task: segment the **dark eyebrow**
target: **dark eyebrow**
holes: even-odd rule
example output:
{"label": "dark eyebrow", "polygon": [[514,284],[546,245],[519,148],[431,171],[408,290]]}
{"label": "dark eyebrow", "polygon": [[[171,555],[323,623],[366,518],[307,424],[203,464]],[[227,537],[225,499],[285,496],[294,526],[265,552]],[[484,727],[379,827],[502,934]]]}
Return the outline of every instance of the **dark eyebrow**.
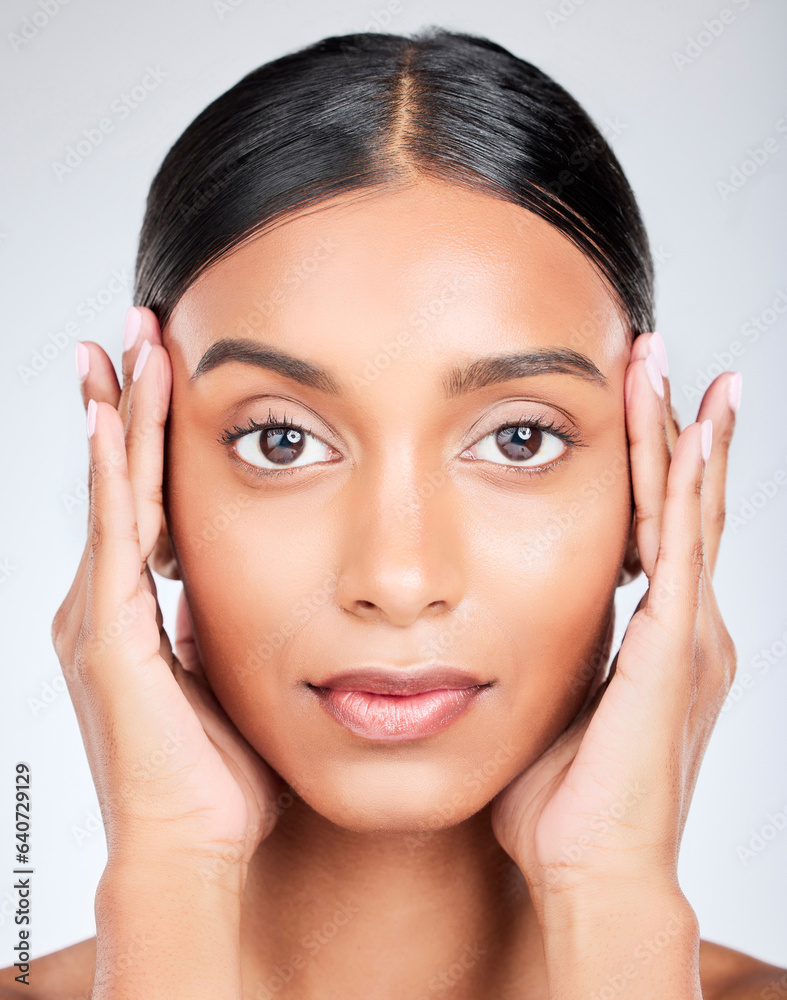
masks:
{"label": "dark eyebrow", "polygon": [[610,383],[589,357],[570,349],[527,352],[479,359],[462,368],[457,367],[451,370],[444,383],[447,396],[451,398],[511,379],[557,373],[569,374],[608,388]]}
{"label": "dark eyebrow", "polygon": [[[572,349],[528,352],[478,359],[463,367],[455,367],[448,373],[443,383],[447,397],[451,398],[516,378],[559,373],[572,375],[608,388],[608,381],[591,359]],[[295,357],[276,347],[242,339],[223,338],[210,346],[198,363],[190,379],[195,379],[225,363],[236,361],[276,372],[299,383],[333,395],[341,395],[342,387],[327,369]]]}
{"label": "dark eyebrow", "polygon": [[211,345],[201,358],[191,378],[193,380],[227,362],[236,361],[273,371],[302,384],[335,395],[342,393],[340,385],[326,369],[295,357],[277,348],[242,339],[224,338]]}

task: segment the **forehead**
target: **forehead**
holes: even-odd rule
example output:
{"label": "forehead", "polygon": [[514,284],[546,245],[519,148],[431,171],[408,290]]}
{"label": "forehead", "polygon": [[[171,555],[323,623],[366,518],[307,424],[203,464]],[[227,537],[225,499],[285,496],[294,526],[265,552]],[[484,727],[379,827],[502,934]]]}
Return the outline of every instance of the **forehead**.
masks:
{"label": "forehead", "polygon": [[180,299],[164,332],[165,345],[181,361],[188,378],[211,343],[227,337],[240,337],[278,345],[297,355],[337,367],[348,352],[364,355],[394,338],[428,332],[430,352],[489,353],[490,349],[529,346],[571,347],[591,357],[603,371],[628,347],[629,336],[613,297],[594,266],[570,240],[534,213],[494,196],[440,180],[424,179],[404,187],[353,191],[291,215],[205,270]]}

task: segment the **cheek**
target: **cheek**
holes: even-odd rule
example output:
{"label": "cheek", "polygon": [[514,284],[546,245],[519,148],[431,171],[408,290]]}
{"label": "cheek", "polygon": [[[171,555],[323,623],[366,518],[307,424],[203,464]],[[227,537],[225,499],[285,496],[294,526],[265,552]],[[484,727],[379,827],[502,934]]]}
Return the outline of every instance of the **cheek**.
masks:
{"label": "cheek", "polygon": [[574,717],[595,677],[605,666],[607,629],[619,574],[628,539],[632,516],[627,461],[622,455],[566,490],[558,489],[546,500],[544,496],[501,498],[474,511],[475,564],[480,569],[479,585],[487,595],[500,662],[507,664],[504,679],[509,689],[503,708],[512,731],[526,734],[527,745],[521,744],[520,765],[536,757]]}
{"label": "cheek", "polygon": [[323,549],[325,532],[319,533],[317,519],[302,524],[284,512],[272,522],[268,512],[271,506],[254,501],[205,548],[192,535],[181,556],[184,585],[192,613],[199,652],[205,674],[217,698],[236,728],[266,761],[307,798],[309,775],[320,775],[324,749],[311,731],[315,720],[309,710],[308,692],[301,682],[311,676],[321,659],[320,624],[335,601],[336,573]]}
{"label": "cheek", "polygon": [[[287,682],[296,683],[299,658],[292,651],[300,632],[335,599],[336,575],[326,550],[326,535],[318,518],[292,517],[292,503],[256,499],[237,490],[215,490],[198,493],[184,491],[170,513],[169,526],[175,542],[203,666],[216,695],[242,731],[247,731],[247,718],[259,720],[260,707],[270,707]],[[286,663],[293,676],[281,677]],[[277,684],[265,683],[277,677]]]}

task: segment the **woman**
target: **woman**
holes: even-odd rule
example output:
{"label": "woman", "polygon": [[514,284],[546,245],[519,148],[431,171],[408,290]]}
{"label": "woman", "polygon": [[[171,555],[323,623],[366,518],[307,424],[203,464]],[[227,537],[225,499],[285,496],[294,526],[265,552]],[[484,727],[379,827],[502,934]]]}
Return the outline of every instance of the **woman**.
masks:
{"label": "woman", "polygon": [[[96,895],[97,938],[30,963],[28,996],[285,998],[763,997],[787,995],[786,971],[700,939],[696,917],[676,878],[678,849],[700,762],[735,669],[735,652],[710,584],[722,530],[726,461],[742,387],[740,373],[722,373],[706,391],[695,422],[680,431],[671,413],[666,346],[654,329],[650,251],[633,195],[612,152],[576,102],[543,73],[485,39],[434,30],[412,38],[370,34],[331,38],[255,70],[205,110],[172,147],[152,185],[140,240],[135,301],[124,327],[122,388],[105,351],[92,341],[76,348],[92,460],[89,538],[74,582],[53,623],[53,636],[81,727],[104,818],[109,858]],[[649,585],[610,668],[615,589],[643,572]],[[158,607],[151,569],[183,581],[174,657]]]}

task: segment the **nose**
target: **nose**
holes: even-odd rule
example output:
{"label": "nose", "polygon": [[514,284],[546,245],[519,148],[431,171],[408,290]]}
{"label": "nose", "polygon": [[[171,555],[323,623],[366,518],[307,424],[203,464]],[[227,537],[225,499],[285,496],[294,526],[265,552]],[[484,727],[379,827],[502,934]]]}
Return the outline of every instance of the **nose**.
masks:
{"label": "nose", "polygon": [[449,476],[441,469],[412,468],[404,473],[400,467],[370,472],[365,483],[360,475],[345,513],[346,523],[337,586],[337,599],[341,607],[362,619],[406,627],[424,616],[434,616],[456,608],[464,595],[465,577],[461,531],[461,511]]}

